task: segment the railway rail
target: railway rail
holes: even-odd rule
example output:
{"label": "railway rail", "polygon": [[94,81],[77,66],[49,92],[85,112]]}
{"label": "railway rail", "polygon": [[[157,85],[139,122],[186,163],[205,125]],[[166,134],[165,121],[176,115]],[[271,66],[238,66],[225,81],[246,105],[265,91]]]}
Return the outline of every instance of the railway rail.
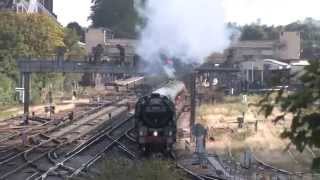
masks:
{"label": "railway rail", "polygon": [[[51,152],[53,152],[79,139],[89,133],[93,129],[92,127],[96,128],[103,124],[106,120],[110,118],[110,113],[112,113],[112,117],[116,119],[116,116],[124,113],[127,109],[127,107],[110,106],[110,107],[95,109],[95,113],[84,116],[79,120],[67,126],[65,124],[61,125],[59,131],[54,131],[50,130],[45,134],[39,134],[33,137],[32,137],[34,144],[28,149],[24,151],[16,153],[12,155],[2,159],[0,163],[0,172],[1,174],[0,179],[12,179],[11,177],[24,170],[27,171],[32,170],[37,167],[36,162],[39,162]],[[20,178],[12,178],[15,179],[22,179]],[[119,102],[122,103],[126,100]]]}
{"label": "railway rail", "polygon": [[[52,142],[46,142],[51,139],[46,139],[46,135],[42,137],[46,140],[39,144],[24,152],[16,159],[15,163],[20,165],[11,170],[1,176],[0,179],[22,179],[33,180],[56,179],[62,179],[76,177],[82,177],[87,178],[94,174],[90,169],[99,161],[100,161],[110,152],[114,150],[113,147],[120,151],[128,158],[134,160],[140,160],[138,148],[134,149],[133,146],[137,145],[132,131],[134,126],[132,115],[124,120],[118,120],[101,130],[90,138],[86,139],[86,141],[71,148],[66,152],[65,147],[69,145],[67,141],[55,141],[56,139],[52,138]],[[198,180],[215,180],[216,178],[198,175],[196,173],[192,172],[177,164],[177,167],[186,173],[188,178]],[[76,130],[68,132],[72,135]],[[71,136],[75,139],[80,138],[75,136]],[[65,134],[62,136],[66,136],[69,134]],[[82,159],[81,163],[78,159]]]}
{"label": "railway rail", "polygon": [[[25,129],[26,129],[23,133],[21,132],[15,132],[1,138],[0,139],[0,143],[2,144],[19,137],[24,133],[27,134],[31,134],[33,130],[41,128],[49,128],[46,132],[46,133],[49,131],[53,131],[57,129],[61,126],[70,123],[68,115],[64,115],[63,117],[59,118],[54,121],[45,119],[40,117],[31,117],[30,121],[38,121],[41,123],[39,124],[31,127],[26,126]],[[108,103],[106,103],[102,104],[97,107],[91,109],[84,112],[82,111],[75,111],[76,116],[75,116],[73,120],[75,121],[84,117],[85,116],[89,115],[98,111],[102,108],[104,107],[112,104],[112,102]],[[15,120],[19,120],[23,117],[18,116],[13,118],[7,119],[1,122],[5,122],[9,123],[11,121]],[[56,125],[58,121],[63,123],[59,123],[59,126],[56,126]],[[37,135],[41,133],[37,133],[33,135]]]}
{"label": "railway rail", "polygon": [[[93,108],[91,108],[85,112],[81,111],[75,111],[75,117],[72,121],[67,114],[66,116],[65,116],[61,119],[53,121],[48,121],[46,122],[32,127],[32,126],[22,132],[15,132],[10,134],[10,135],[3,137],[0,139],[0,143],[2,147],[0,151],[0,162],[5,160],[20,152],[21,151],[22,139],[24,135],[27,142],[29,138],[30,139],[37,139],[37,137],[42,138],[44,134],[48,134],[52,132],[57,131],[63,127],[64,127],[80,120],[85,117],[95,113],[102,109],[103,108],[112,104],[113,103],[108,103],[106,104],[101,104],[100,106]],[[16,120],[16,118],[5,120],[8,121]],[[37,132],[35,132],[35,129],[41,129]]]}
{"label": "railway rail", "polygon": [[[54,178],[59,179],[71,178],[78,176],[88,177],[90,174],[90,169],[98,162],[110,152],[114,151],[114,149],[120,150],[128,159],[139,160],[139,154],[138,149],[133,132],[134,124],[132,116],[123,120],[123,115],[127,113],[130,100],[126,99],[110,103],[103,103],[98,106],[83,113],[76,112],[73,121],[66,116],[57,121],[37,121],[35,128],[42,127],[46,130],[33,133],[34,128],[30,127],[26,131],[13,133],[0,139],[0,142],[4,144],[15,141],[21,145],[21,140],[24,135],[30,136],[27,139],[29,143],[21,149],[18,149],[14,146],[7,146],[6,149],[0,147],[0,179],[25,179],[29,180]],[[92,133],[92,129],[99,129],[100,129]]]}
{"label": "railway rail", "polygon": [[[127,100],[123,100],[116,103],[110,104],[104,104],[85,113],[80,115],[76,115],[75,121],[62,121],[58,126],[54,127],[43,133],[38,133],[30,138],[33,142],[27,150],[10,154],[5,157],[0,157],[0,179],[21,179],[34,180],[57,179],[61,179],[77,177],[81,177],[86,178],[91,177],[95,174],[93,167],[112,151],[119,151],[127,158],[137,161],[141,160],[137,146],[136,141],[132,132],[134,128],[134,121],[132,115],[123,117],[127,110]],[[239,178],[244,179],[241,175],[241,167],[235,167],[225,162],[225,167],[230,169],[230,172],[233,173],[235,178],[227,178],[216,176],[198,174],[189,170],[177,162],[177,167],[186,173],[188,178],[198,180],[226,180]],[[286,172],[276,169],[258,160],[254,167],[256,171],[271,171],[280,174],[288,174]],[[104,127],[91,136],[86,136],[90,133],[88,129],[92,129],[93,126],[98,127]],[[106,119],[110,119],[110,111],[114,120],[107,125],[105,124]],[[179,109],[178,117],[184,108],[183,107]],[[83,143],[73,143],[80,140]],[[281,177],[279,178],[282,180],[288,180]],[[232,170],[239,172],[232,172]]]}
{"label": "railway rail", "polygon": [[[69,178],[79,176],[89,176],[83,172],[88,170],[94,163],[104,157],[104,154],[111,149],[115,145],[132,158],[136,158],[136,155],[125,147],[119,140],[125,137],[127,132],[133,128],[132,117],[131,115],[128,119],[123,120],[112,126],[110,126],[97,134],[84,143],[78,146],[69,152],[64,156],[59,158],[55,158],[50,155],[48,156],[53,163],[53,166],[49,168],[45,171],[36,175],[32,175],[29,179],[34,179],[41,180],[45,179],[49,177],[53,177],[56,179],[64,179],[65,176]],[[90,156],[84,162],[80,163],[76,162],[78,157],[83,157],[86,156]]]}

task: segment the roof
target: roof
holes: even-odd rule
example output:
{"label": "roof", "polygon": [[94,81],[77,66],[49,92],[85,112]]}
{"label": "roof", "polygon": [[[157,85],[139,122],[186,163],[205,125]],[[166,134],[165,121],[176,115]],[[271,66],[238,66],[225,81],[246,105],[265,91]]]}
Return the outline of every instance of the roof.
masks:
{"label": "roof", "polygon": [[127,47],[135,47],[137,44],[137,40],[131,39],[108,39],[106,43],[107,47],[108,45],[112,46],[119,45],[117,44]]}
{"label": "roof", "polygon": [[299,60],[297,61],[296,61],[289,63],[293,66],[309,66],[310,64],[308,60]]}
{"label": "roof", "polygon": [[276,45],[277,41],[239,41],[230,45],[232,46],[230,47],[235,48],[272,48]]}
{"label": "roof", "polygon": [[267,62],[279,65],[284,66],[288,66],[289,64],[278,60],[270,59],[265,59],[262,61]]}
{"label": "roof", "polygon": [[91,30],[100,30],[104,31],[113,32],[111,29],[104,27],[90,27],[86,29],[87,32]]}
{"label": "roof", "polygon": [[136,82],[140,81],[144,79],[144,77],[134,77],[127,79],[123,80],[119,80],[115,81],[115,84],[121,86],[125,86]]}
{"label": "roof", "polygon": [[225,62],[225,58],[224,54],[220,53],[215,53],[213,54],[208,57],[206,62],[209,64],[220,64]]}

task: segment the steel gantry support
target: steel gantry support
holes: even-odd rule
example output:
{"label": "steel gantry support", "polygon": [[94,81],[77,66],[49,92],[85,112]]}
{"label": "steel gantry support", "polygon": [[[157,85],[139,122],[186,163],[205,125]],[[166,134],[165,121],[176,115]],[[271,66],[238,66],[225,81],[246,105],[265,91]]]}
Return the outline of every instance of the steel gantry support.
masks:
{"label": "steel gantry support", "polygon": [[191,96],[190,101],[191,101],[190,104],[191,108],[190,119],[190,129],[192,129],[195,123],[196,117],[196,94],[197,94],[196,90],[196,86],[197,72],[193,72],[191,75],[190,82],[190,89],[191,93],[190,91]]}
{"label": "steel gantry support", "polygon": [[23,73],[23,77],[24,81],[23,80],[24,88],[24,113],[25,123],[28,124],[29,109],[30,101],[30,73]]}
{"label": "steel gantry support", "polygon": [[29,114],[30,94],[30,75],[33,73],[90,73],[113,74],[124,74],[139,75],[144,74],[137,71],[135,67],[123,65],[111,65],[110,63],[100,62],[95,62],[95,63],[83,61],[78,61],[74,60],[70,61],[64,61],[63,56],[59,55],[58,56],[57,60],[18,60],[17,63],[20,72],[23,76],[24,82],[24,113],[26,120]]}

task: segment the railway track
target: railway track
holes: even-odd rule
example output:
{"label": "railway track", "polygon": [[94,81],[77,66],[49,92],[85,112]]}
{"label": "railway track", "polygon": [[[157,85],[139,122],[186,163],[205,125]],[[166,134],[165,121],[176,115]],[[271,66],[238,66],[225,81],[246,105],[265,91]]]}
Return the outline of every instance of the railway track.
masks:
{"label": "railway track", "polygon": [[[33,143],[31,147],[24,151],[16,153],[7,157],[0,159],[0,179],[19,179],[34,180],[57,179],[66,179],[77,177],[82,177],[86,179],[96,174],[94,167],[97,163],[102,161],[110,152],[114,151],[121,152],[121,155],[132,160],[137,161],[141,160],[133,133],[134,123],[132,116],[124,119],[122,117],[116,118],[117,121],[108,125],[89,138],[82,139],[83,143],[79,144],[72,143],[79,140],[88,133],[82,133],[95,124],[97,127],[102,125],[102,121],[109,118],[109,112],[112,112],[112,115],[121,114],[126,110],[126,107],[120,107],[127,103],[123,101],[118,103],[119,106],[107,107],[107,111],[104,106],[93,111],[77,118],[78,119],[87,119],[80,121],[74,121],[70,124],[64,123],[53,129],[35,135],[31,138]],[[220,178],[199,175],[177,164],[177,167],[186,173],[188,178],[198,180],[215,180]]]}
{"label": "railway track", "polygon": [[269,179],[286,180],[308,180],[317,179],[320,177],[319,174],[306,173],[292,172],[282,169],[273,166],[259,159],[253,153],[252,156],[252,161],[250,167],[244,167],[244,166],[237,162],[232,158],[221,159],[224,168],[234,177],[246,179],[254,179],[265,178]]}
{"label": "railway track", "polygon": [[[16,147],[15,143],[17,144],[22,144],[22,136],[30,137],[30,139],[42,139],[44,134],[49,134],[52,132],[57,131],[62,127],[64,127],[72,123],[76,122],[82,118],[86,116],[88,116],[97,112],[110,104],[104,104],[85,112],[79,112],[75,113],[77,114],[75,118],[71,121],[68,117],[68,116],[63,117],[61,121],[57,126],[56,121],[49,121],[34,127],[31,127],[27,130],[23,132],[16,132],[9,135],[1,138],[0,140],[0,144],[3,146],[0,151],[0,163],[20,152],[19,147]],[[47,130],[30,135],[30,133],[35,129],[40,127],[48,129]],[[8,144],[10,140],[11,141],[15,141],[12,146],[12,144]],[[8,121],[14,120],[16,119],[8,119]]]}
{"label": "railway track", "polygon": [[[65,148],[69,144],[67,143],[55,142],[49,146],[43,143],[24,152],[23,156],[19,157],[21,161],[16,163],[23,164],[4,174],[0,179],[19,179],[34,180],[57,179],[63,179],[77,177],[88,178],[94,176],[95,172],[91,170],[98,161],[102,161],[110,152],[114,151],[121,152],[122,155],[134,161],[140,161],[138,149],[132,146],[136,146],[134,135],[132,132],[134,126],[134,122],[132,116],[122,120],[116,121],[109,125],[81,144],[73,146],[67,152]],[[216,180],[216,178],[205,176],[201,176],[194,173],[177,164],[177,167],[186,173],[188,178],[194,180]],[[71,135],[74,131],[70,131]],[[74,137],[75,140],[78,137]]]}
{"label": "railway track", "polygon": [[[84,143],[76,147],[67,153],[63,156],[59,157],[54,157],[52,154],[55,152],[51,152],[48,156],[53,165],[45,170],[47,171],[37,172],[31,175],[28,179],[32,179],[41,180],[46,179],[49,177],[55,179],[62,179],[75,177],[79,176],[88,177],[90,167],[102,158],[103,158],[106,152],[111,150],[112,147],[118,145],[116,146],[125,153],[132,158],[136,158],[136,155],[125,147],[119,140],[125,137],[127,132],[133,128],[133,122],[132,117],[129,117],[124,120],[120,121],[116,124],[108,127],[89,139]],[[82,157],[84,159],[80,164],[78,160]]]}
{"label": "railway track", "polygon": [[[302,172],[303,170],[299,172],[292,170],[291,174],[297,174],[295,175],[302,174],[307,174],[312,172],[307,172],[309,168],[307,165],[309,164],[311,167],[312,162],[310,161],[316,157],[316,156],[312,149],[308,146],[306,147],[305,151],[301,152],[300,152],[296,149],[294,145],[290,144],[289,146],[287,142],[282,139],[280,139],[280,142],[283,147],[285,147],[285,151],[287,152],[289,157],[291,158],[295,165],[296,165],[300,166],[299,170],[300,169],[303,167],[306,167],[304,171],[306,172]],[[269,125],[270,128],[269,129],[270,132],[273,136],[278,137],[281,135],[273,129],[277,129],[275,125],[273,126]],[[281,128],[284,129],[286,128],[284,124],[280,124]],[[281,171],[285,171],[287,170],[283,170]],[[308,161],[309,159],[309,163]]]}
{"label": "railway track", "polygon": [[[258,178],[267,178],[281,180],[300,180],[302,179],[307,180],[311,180],[313,176],[316,179],[320,177],[316,174],[312,174],[311,172],[298,172],[285,170],[274,166],[266,162],[255,155],[253,150],[251,148],[250,150],[252,159],[250,167],[245,167],[240,163],[235,161],[231,153],[229,146],[228,147],[228,151],[229,152],[225,153],[230,155],[221,161],[225,169],[227,169],[230,174],[238,177],[242,177],[246,179],[252,179],[253,177]],[[292,160],[293,165],[302,165],[304,161],[301,154],[293,147],[290,147],[284,151],[287,156]],[[307,149],[304,153],[309,153],[309,157],[315,157],[314,153],[311,149]],[[280,136],[273,130],[274,126],[270,126],[269,131],[274,136]],[[287,143],[283,140],[278,141],[283,147],[287,147]]]}
{"label": "railway track", "polygon": [[[2,148],[0,148],[0,153],[1,157],[7,156],[7,152],[17,151],[16,147],[23,143],[22,142],[22,136],[26,136],[28,140],[29,139],[37,139],[37,136],[42,136],[45,134],[49,134],[58,131],[62,128],[82,120],[83,119],[92,117],[92,115],[96,114],[100,111],[107,107],[110,107],[114,105],[119,106],[123,105],[126,101],[126,100],[122,101],[112,101],[114,102],[100,104],[98,107],[90,108],[86,111],[85,112],[81,111],[75,111],[74,114],[75,117],[73,119],[69,119],[68,115],[65,116],[61,119],[56,120],[52,120],[36,126],[34,127],[30,127],[23,132],[14,133],[9,136],[0,139],[0,144],[2,144]],[[36,133],[34,133],[33,130],[41,127],[42,130]],[[0,162],[2,158],[0,158]],[[31,132],[33,132],[33,133],[32,135]]]}
{"label": "railway track", "polygon": [[[59,126],[56,126],[57,121],[42,121],[41,124],[37,125],[34,127],[27,128],[27,130],[23,132],[27,134],[28,134],[32,132],[32,130],[42,127],[45,128],[50,128],[45,132],[57,130],[60,127],[66,125],[70,122],[68,118],[68,115],[66,115],[60,119],[57,120],[60,121],[63,123],[59,123]],[[75,113],[74,121],[78,120],[84,117],[97,112],[103,108],[111,105],[116,102],[109,102],[111,103],[107,103],[99,105],[98,107],[92,108],[91,109],[84,112],[82,111],[78,112],[80,111],[73,112]],[[22,134],[22,132],[15,132],[10,135],[0,138],[0,143],[2,144],[14,139],[19,138]],[[1,122],[8,122],[8,123],[13,120],[21,119],[21,117],[19,118],[14,118],[8,119]],[[34,121],[36,119],[42,119],[40,118],[31,118],[31,121]],[[41,133],[38,133],[34,135],[37,135]]]}
{"label": "railway track", "polygon": [[[39,165],[36,163],[42,163],[44,157],[47,157],[47,155],[52,155],[52,153],[57,151],[77,140],[78,140],[90,132],[93,128],[97,128],[105,123],[110,117],[110,113],[112,113],[112,119],[116,118],[122,114],[127,111],[127,107],[109,106],[111,107],[106,107],[99,110],[97,112],[84,117],[78,121],[74,122],[69,125],[64,124],[64,125],[60,127],[59,131],[49,131],[45,134],[39,134],[33,137],[32,138],[34,143],[31,147],[24,151],[16,153],[12,155],[2,159],[0,163],[0,172],[1,174],[0,179],[25,179],[25,177],[16,177],[22,172],[31,172],[38,168]],[[124,103],[122,101],[118,103]]]}

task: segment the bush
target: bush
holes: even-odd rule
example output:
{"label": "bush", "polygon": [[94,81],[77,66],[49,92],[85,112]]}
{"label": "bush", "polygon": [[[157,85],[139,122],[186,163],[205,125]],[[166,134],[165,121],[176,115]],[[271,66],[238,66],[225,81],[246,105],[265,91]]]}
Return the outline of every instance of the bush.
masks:
{"label": "bush", "polygon": [[0,74],[0,105],[6,105],[11,104],[14,100],[14,83],[6,76],[2,74]]}

